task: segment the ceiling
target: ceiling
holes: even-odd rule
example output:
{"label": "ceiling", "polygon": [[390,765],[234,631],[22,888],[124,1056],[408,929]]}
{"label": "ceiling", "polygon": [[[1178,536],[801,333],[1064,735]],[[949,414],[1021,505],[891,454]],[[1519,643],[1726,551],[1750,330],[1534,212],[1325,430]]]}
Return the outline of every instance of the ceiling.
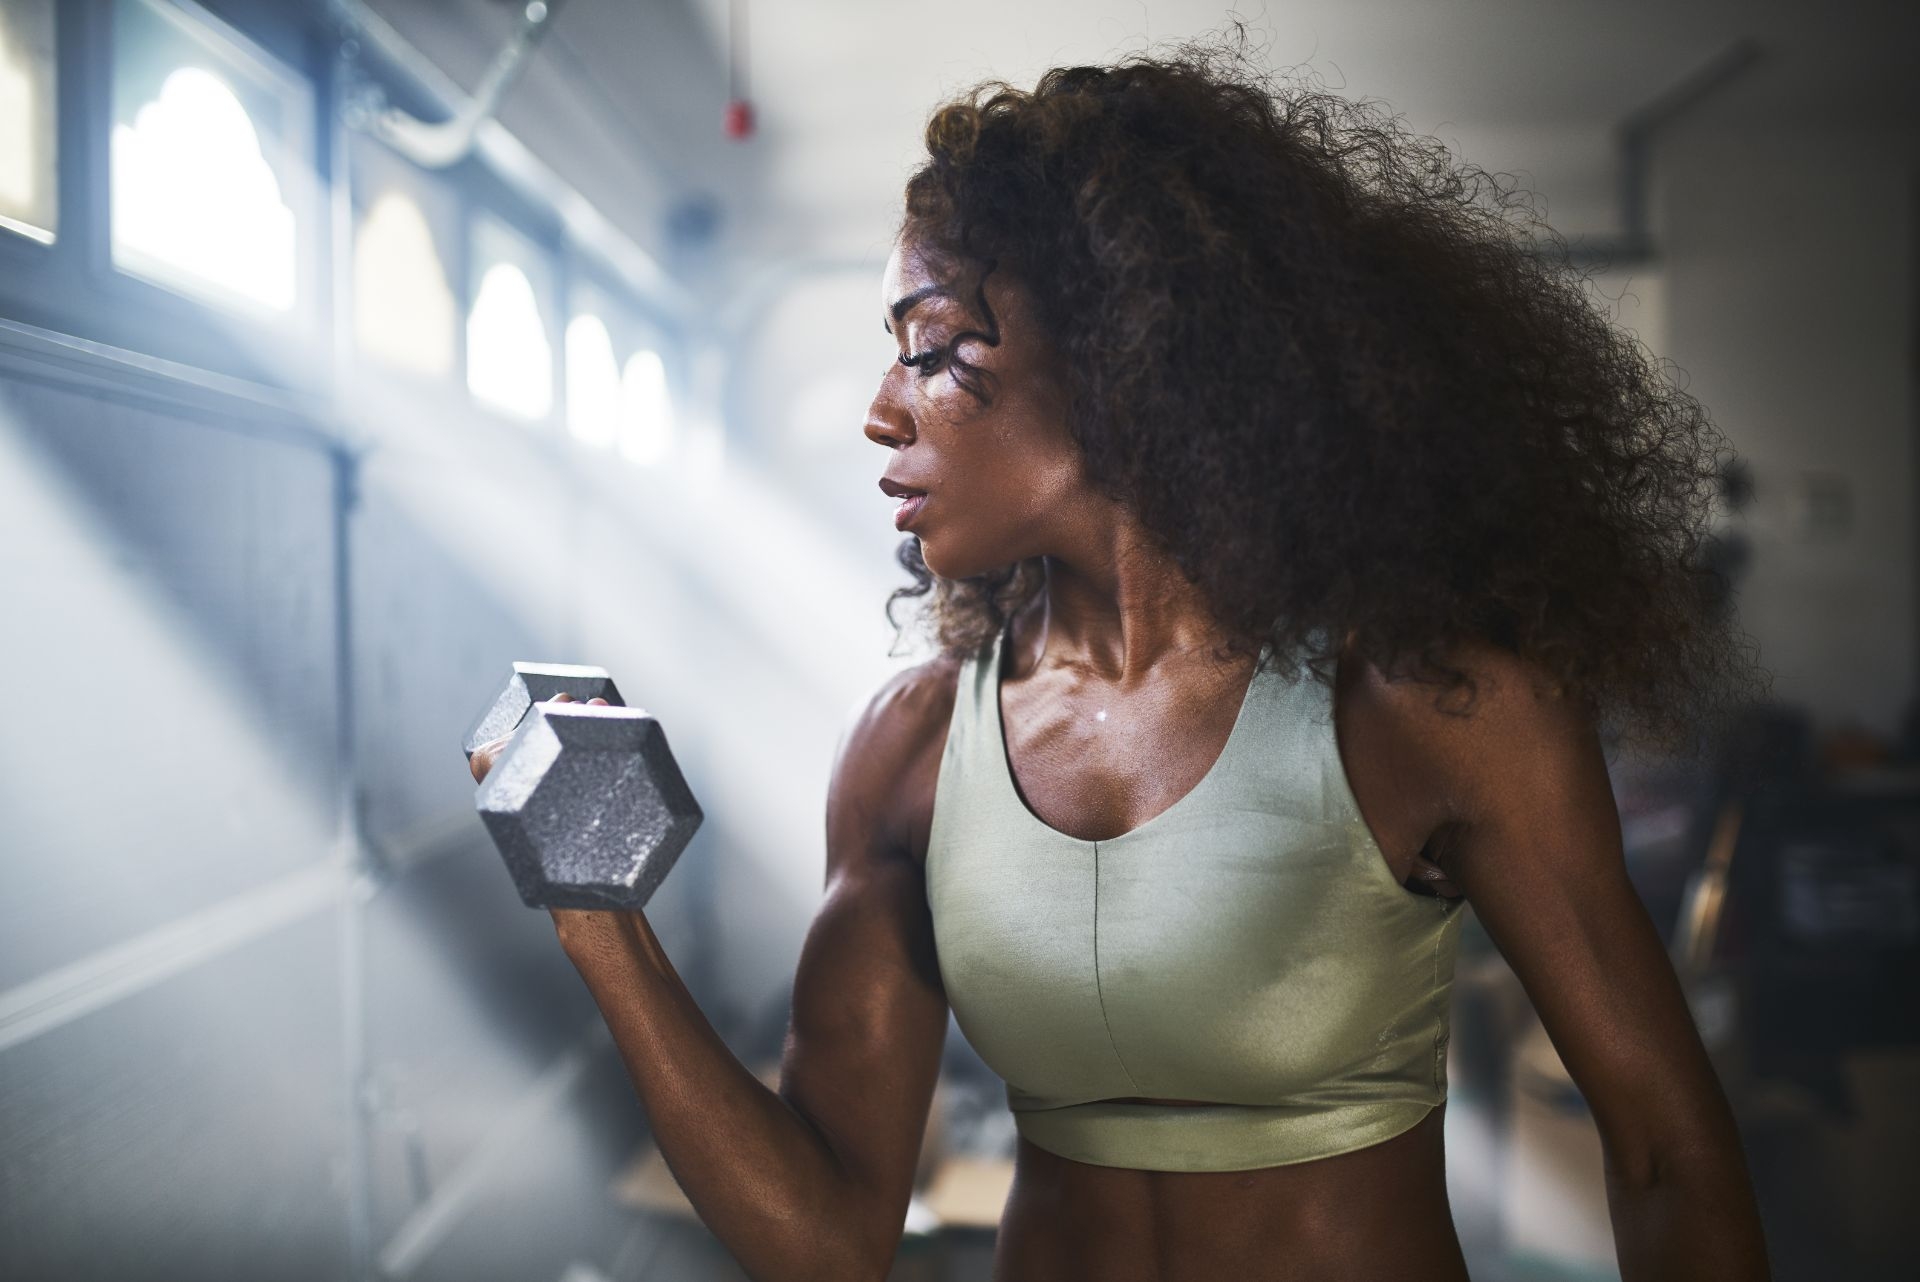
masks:
{"label": "ceiling", "polygon": [[[1098,61],[1223,27],[1231,11],[1217,0],[990,0],[943,8],[877,0],[747,0],[747,84],[760,121],[757,137],[741,145],[721,137],[729,0],[569,0],[534,68],[501,115],[515,132],[548,135],[552,162],[618,221],[655,218],[664,182],[712,192],[731,210],[730,250],[754,256],[870,257],[883,252],[927,113],[942,97],[989,75],[1027,84],[1049,64]],[[1871,0],[1300,0],[1238,9],[1268,65],[1301,68],[1343,93],[1382,99],[1417,129],[1447,138],[1465,158],[1541,192],[1552,224],[1568,234],[1614,230],[1614,125],[1742,37],[1758,41],[1762,56],[1689,118],[1729,116],[1832,127],[1901,116],[1909,132],[1920,118],[1920,5]],[[471,85],[518,8],[497,0],[377,0],[373,3],[459,82]]]}

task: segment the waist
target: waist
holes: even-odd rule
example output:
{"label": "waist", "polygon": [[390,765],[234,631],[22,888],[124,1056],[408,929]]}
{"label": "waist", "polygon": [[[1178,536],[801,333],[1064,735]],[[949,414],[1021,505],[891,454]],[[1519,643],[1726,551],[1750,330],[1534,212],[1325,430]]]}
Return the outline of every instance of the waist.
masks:
{"label": "waist", "polygon": [[1346,1153],[1386,1141],[1415,1127],[1445,1098],[1443,1089],[1398,1097],[1335,1104],[1315,1103],[1259,1105],[1157,1101],[1137,1097],[1049,1107],[1022,1107],[1017,1097],[1011,1102],[1017,1130],[1024,1139],[1056,1155],[1094,1165],[1168,1171],[1231,1171],[1292,1164]]}
{"label": "waist", "polygon": [[1175,1260],[1193,1278],[1264,1279],[1274,1282],[1322,1282],[1330,1278],[1419,1278],[1429,1282],[1468,1282],[1447,1204],[1443,1136],[1445,1109],[1437,1106],[1405,1133],[1334,1160],[1243,1170],[1179,1175],[1087,1165],[1061,1158],[1023,1139],[1017,1144],[1015,1177],[996,1238],[1008,1282],[1055,1282],[1063,1276],[1126,1278],[1142,1277],[1142,1261]]}

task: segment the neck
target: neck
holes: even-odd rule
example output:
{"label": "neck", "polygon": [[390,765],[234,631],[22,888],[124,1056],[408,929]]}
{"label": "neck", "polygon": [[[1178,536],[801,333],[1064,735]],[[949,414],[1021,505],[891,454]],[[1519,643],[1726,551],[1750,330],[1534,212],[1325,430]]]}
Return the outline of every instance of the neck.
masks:
{"label": "neck", "polygon": [[1092,572],[1067,557],[1044,556],[1045,586],[1015,625],[1019,648],[1033,659],[1021,667],[1072,667],[1092,679],[1123,684],[1164,664],[1212,663],[1228,638],[1214,620],[1203,596],[1166,555],[1137,548],[1103,561]]}

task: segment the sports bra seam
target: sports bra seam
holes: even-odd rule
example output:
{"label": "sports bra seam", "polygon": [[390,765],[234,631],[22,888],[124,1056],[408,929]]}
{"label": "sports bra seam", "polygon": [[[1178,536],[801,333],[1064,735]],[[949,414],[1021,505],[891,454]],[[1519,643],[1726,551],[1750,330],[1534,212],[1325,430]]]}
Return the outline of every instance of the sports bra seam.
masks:
{"label": "sports bra seam", "polygon": [[1140,1088],[1117,1045],[1104,999],[1104,991],[1099,962],[1099,842],[1091,843],[1093,850],[1094,878],[1093,909],[1093,965],[1096,988],[1096,997],[1110,1046],[1120,1067],[1137,1094]]}

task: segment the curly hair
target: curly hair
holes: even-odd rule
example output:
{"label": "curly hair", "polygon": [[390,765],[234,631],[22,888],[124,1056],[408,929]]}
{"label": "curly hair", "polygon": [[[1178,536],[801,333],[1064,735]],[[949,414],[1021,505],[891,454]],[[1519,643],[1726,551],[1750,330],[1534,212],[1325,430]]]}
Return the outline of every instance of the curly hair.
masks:
{"label": "curly hair", "polygon": [[[1268,73],[1246,51],[1242,35],[1045,72],[1031,92],[989,80],[935,110],[925,131],[927,158],[906,183],[903,228],[943,271],[970,274],[985,341],[999,341],[983,283],[1002,269],[1026,288],[1064,360],[1070,430],[1094,485],[1129,507],[1202,594],[1236,650],[1271,641],[1275,657],[1330,683],[1343,638],[1384,672],[1471,692],[1472,674],[1447,662],[1453,644],[1483,642],[1536,661],[1614,737],[1689,753],[1764,681],[1733,627],[1726,580],[1703,555],[1722,469],[1733,455],[1703,409],[1635,338],[1609,322],[1585,296],[1586,276],[1509,178],[1465,163],[1370,100],[1348,101],[1301,75]],[[932,575],[911,536],[897,555],[915,581],[888,596],[889,623],[899,600],[933,595],[921,611],[943,652],[972,653],[1045,588],[1043,557],[958,581]],[[993,392],[964,360],[954,376],[983,401]]]}

